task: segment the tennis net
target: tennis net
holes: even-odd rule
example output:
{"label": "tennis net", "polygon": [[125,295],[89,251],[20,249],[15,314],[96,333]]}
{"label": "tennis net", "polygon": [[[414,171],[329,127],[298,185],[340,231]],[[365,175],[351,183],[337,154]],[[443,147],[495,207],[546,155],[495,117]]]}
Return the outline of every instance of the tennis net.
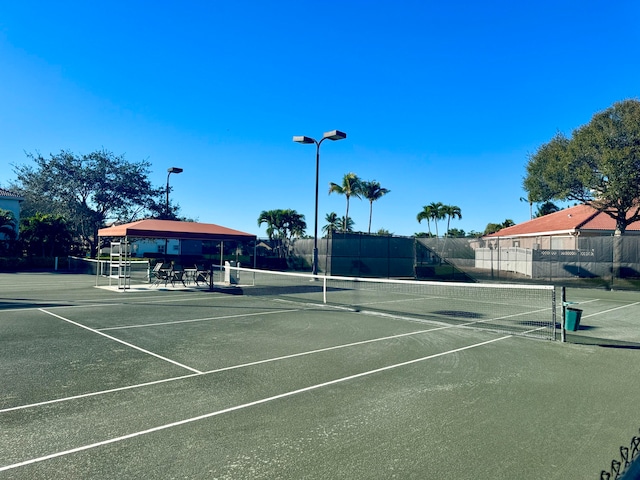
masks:
{"label": "tennis net", "polygon": [[299,273],[266,271],[239,267],[224,267],[229,269],[229,275],[245,295],[261,295],[276,296],[296,301],[345,308],[367,313],[387,315],[425,322],[435,322],[464,327],[488,329],[510,334],[531,336],[546,339],[556,339],[556,299],[555,286],[545,285],[488,284],[419,281],[328,276]]}

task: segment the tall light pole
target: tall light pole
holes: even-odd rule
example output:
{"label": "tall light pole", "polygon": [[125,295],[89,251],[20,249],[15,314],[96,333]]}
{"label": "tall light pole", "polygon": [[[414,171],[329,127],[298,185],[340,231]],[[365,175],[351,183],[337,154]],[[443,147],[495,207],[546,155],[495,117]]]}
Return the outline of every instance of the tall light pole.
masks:
{"label": "tall light pole", "polygon": [[327,139],[334,141],[345,139],[347,135],[343,132],[336,130],[324,133],[323,138],[319,141],[309,137],[303,136],[293,136],[293,141],[299,143],[316,145],[316,168],[315,191],[315,213],[314,236],[313,260],[312,273],[313,275],[317,275],[318,271],[318,192],[319,170],[319,156],[320,146],[323,141]]}
{"label": "tall light pole", "polygon": [[168,171],[166,187],[166,209],[165,214],[168,219],[169,217],[169,178],[172,173],[178,174],[183,172],[183,169],[178,167],[171,167],[166,170]]}

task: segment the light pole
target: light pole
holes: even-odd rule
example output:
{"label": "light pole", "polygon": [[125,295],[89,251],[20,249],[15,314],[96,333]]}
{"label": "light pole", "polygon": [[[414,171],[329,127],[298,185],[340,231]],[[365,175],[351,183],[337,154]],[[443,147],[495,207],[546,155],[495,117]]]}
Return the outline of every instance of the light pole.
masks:
{"label": "light pole", "polygon": [[309,137],[303,136],[293,136],[293,141],[298,143],[309,144],[315,143],[316,147],[316,168],[315,191],[315,212],[314,235],[313,262],[312,271],[312,275],[317,275],[318,271],[318,192],[319,170],[319,156],[320,146],[323,141],[327,139],[334,141],[344,139],[347,137],[346,133],[336,130],[324,133],[323,138],[319,141]]}
{"label": "light pole", "polygon": [[[183,172],[183,169],[178,167],[171,167],[167,169],[168,175],[167,174],[166,193],[166,209],[165,213],[167,220],[170,217],[169,212],[169,178],[172,173],[178,174]],[[165,240],[165,259],[168,255],[168,237]]]}
{"label": "light pole", "polygon": [[178,174],[183,172],[183,169],[178,167],[171,167],[167,169],[168,175],[167,174],[166,193],[166,209],[165,214],[168,219],[169,217],[169,178],[172,173]]}

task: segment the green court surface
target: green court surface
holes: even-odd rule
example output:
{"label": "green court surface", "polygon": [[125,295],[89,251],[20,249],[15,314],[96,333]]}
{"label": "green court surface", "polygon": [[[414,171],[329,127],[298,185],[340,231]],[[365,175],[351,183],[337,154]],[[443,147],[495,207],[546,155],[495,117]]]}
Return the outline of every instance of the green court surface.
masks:
{"label": "green court surface", "polygon": [[93,276],[56,274],[0,274],[0,479],[126,479],[130,478],[293,479],[597,479],[638,431],[640,387],[640,293],[568,290],[567,299],[583,310],[580,329],[567,335],[568,343],[517,336],[461,324],[323,305],[270,295],[231,295],[232,289],[143,289],[125,292],[96,288]]}

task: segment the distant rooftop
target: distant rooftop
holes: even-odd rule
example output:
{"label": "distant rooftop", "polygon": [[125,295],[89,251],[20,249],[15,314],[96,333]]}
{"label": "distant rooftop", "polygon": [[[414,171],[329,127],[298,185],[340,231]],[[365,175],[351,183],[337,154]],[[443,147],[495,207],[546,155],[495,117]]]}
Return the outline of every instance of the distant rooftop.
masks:
{"label": "distant rooftop", "polygon": [[23,200],[23,197],[13,192],[0,188],[0,197],[9,198],[13,198],[19,200]]}
{"label": "distant rooftop", "polygon": [[[613,232],[616,228],[616,221],[605,213],[599,211],[589,205],[579,205],[569,208],[524,222],[501,230],[485,237],[504,237],[542,235],[569,233],[575,234],[579,231],[606,232]],[[640,231],[640,222],[635,222],[627,226],[627,231]]]}

